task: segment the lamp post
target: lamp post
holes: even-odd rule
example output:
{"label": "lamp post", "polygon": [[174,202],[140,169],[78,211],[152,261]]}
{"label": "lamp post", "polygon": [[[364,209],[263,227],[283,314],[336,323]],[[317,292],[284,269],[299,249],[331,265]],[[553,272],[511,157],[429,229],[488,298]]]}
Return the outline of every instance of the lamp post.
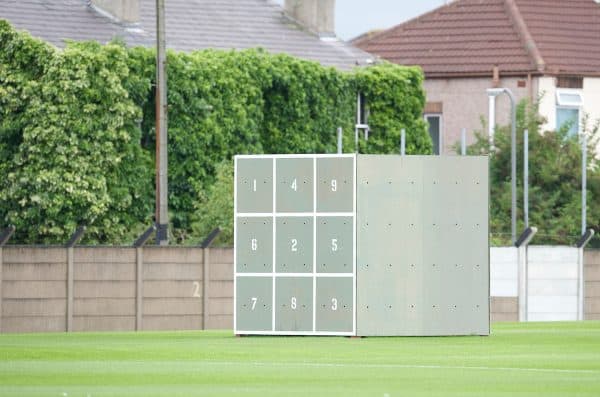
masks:
{"label": "lamp post", "polygon": [[[516,243],[516,207],[517,203],[516,192],[517,191],[516,184],[516,105],[514,94],[507,88],[493,88],[487,90],[488,97],[496,97],[502,94],[507,94],[511,102],[511,197],[511,234],[512,242]],[[492,111],[491,107],[489,111]]]}

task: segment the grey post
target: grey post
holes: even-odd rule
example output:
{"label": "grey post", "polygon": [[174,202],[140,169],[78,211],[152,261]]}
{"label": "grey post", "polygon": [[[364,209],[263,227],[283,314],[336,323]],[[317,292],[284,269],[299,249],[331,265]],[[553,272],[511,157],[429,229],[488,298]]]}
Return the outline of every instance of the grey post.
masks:
{"label": "grey post", "polygon": [[519,321],[527,321],[528,307],[528,263],[527,252],[529,244],[537,232],[537,227],[527,227],[515,243],[518,254],[518,317]]}
{"label": "grey post", "polygon": [[577,320],[584,320],[585,315],[584,311],[585,289],[585,274],[584,270],[585,266],[584,259],[584,249],[585,247],[593,237],[595,233],[594,229],[589,229],[582,235],[576,245],[578,249],[578,305]]}
{"label": "grey post", "polygon": [[585,132],[581,132],[582,150],[582,193],[581,204],[582,208],[581,219],[581,231],[582,235],[585,234],[587,227],[587,170],[587,138]]}
{"label": "grey post", "polygon": [[2,282],[3,276],[2,278],[3,266],[3,247],[8,241],[15,231],[15,227],[11,225],[3,231],[0,235],[0,333],[2,329]]}
{"label": "grey post", "polygon": [[402,156],[406,155],[405,154],[406,142],[406,133],[405,129],[402,129],[401,132],[401,144],[400,151]]}
{"label": "grey post", "polygon": [[464,156],[466,155],[466,128],[463,128],[461,132],[461,155]]}
{"label": "grey post", "polygon": [[337,130],[337,152],[338,154],[342,154],[343,152],[343,144],[342,140],[343,136],[343,132],[342,127],[338,127]]}
{"label": "grey post", "polygon": [[72,332],[73,328],[73,317],[74,295],[74,247],[81,239],[86,229],[86,226],[79,226],[65,245],[67,252],[67,304],[66,327],[66,332]]}
{"label": "grey post", "polygon": [[525,228],[529,227],[529,162],[529,138],[528,140],[529,134],[527,129],[524,129],[524,170],[523,174],[524,202],[524,212]]}
{"label": "grey post", "polygon": [[517,167],[516,142],[516,100],[511,90],[507,88],[493,88],[487,90],[487,94],[494,97],[504,93],[510,98],[511,106],[511,234],[512,242],[516,243],[516,221],[517,193],[516,176],[517,172],[516,167]]}
{"label": "grey post", "polygon": [[210,282],[210,246],[221,232],[221,228],[217,227],[205,238],[201,244],[201,248],[203,249],[203,279],[202,277],[203,285],[202,293],[203,307],[203,312],[202,316],[203,322],[202,329],[208,329],[208,322],[210,314],[209,304],[210,298],[209,292]]}
{"label": "grey post", "polygon": [[167,107],[166,46],[165,23],[165,0],[156,0],[157,24],[157,59],[156,76],[157,80],[156,95],[156,216],[156,221],[158,228],[156,235],[156,240],[158,245],[168,245],[168,165],[167,142]]}
{"label": "grey post", "polygon": [[143,247],[157,229],[157,225],[152,225],[135,241],[133,245],[136,250],[136,319],[135,328],[137,332],[143,329]]}

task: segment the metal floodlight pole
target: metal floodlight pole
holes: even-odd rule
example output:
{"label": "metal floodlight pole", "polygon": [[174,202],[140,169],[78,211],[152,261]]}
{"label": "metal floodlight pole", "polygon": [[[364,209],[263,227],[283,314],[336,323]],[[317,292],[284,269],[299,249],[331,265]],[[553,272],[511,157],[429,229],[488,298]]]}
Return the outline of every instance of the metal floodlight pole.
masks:
{"label": "metal floodlight pole", "polygon": [[582,205],[581,216],[581,233],[583,236],[586,232],[587,226],[587,169],[587,138],[585,132],[582,132],[581,136],[582,148],[582,196],[581,200]]}
{"label": "metal floodlight pole", "polygon": [[401,155],[404,156],[406,151],[406,133],[405,129],[402,129],[401,132]]}
{"label": "metal floodlight pole", "polygon": [[516,175],[517,171],[516,138],[516,102],[515,97],[511,90],[507,88],[495,88],[486,90],[488,95],[495,97],[503,93],[507,94],[510,99],[511,105],[511,234],[512,242],[516,243],[516,216],[517,196]]}
{"label": "metal floodlight pole", "polygon": [[529,196],[528,192],[529,188],[528,183],[529,185],[529,158],[528,154],[529,148],[529,134],[527,128],[524,132],[524,170],[523,174],[524,196],[524,210],[525,228],[529,228]]}
{"label": "metal floodlight pole", "polygon": [[168,165],[167,142],[167,92],[166,69],[166,42],[165,19],[165,0],[156,0],[157,26],[157,42],[156,77],[157,81],[156,86],[156,216],[156,222],[157,226],[156,239],[158,245],[168,245]]}
{"label": "metal floodlight pole", "polygon": [[343,132],[342,127],[338,127],[337,132],[337,152],[338,154],[342,154],[343,152],[343,140],[342,142],[343,136]]}
{"label": "metal floodlight pole", "polygon": [[466,128],[463,128],[461,131],[461,155],[464,156],[466,155]]}

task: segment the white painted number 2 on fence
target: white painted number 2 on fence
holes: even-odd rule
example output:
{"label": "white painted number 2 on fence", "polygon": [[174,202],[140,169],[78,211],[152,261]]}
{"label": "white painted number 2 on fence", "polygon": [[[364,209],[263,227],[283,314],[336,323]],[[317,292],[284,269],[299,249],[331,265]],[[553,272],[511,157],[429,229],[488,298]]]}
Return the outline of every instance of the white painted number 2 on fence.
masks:
{"label": "white painted number 2 on fence", "polygon": [[291,300],[291,308],[294,310],[296,310],[297,306],[297,302],[296,297],[292,297]]}
{"label": "white painted number 2 on fence", "polygon": [[252,251],[256,251],[258,246],[257,243],[257,239],[253,238],[252,240],[251,238],[251,247]]}
{"label": "white painted number 2 on fence", "polygon": [[297,179],[294,179],[291,185],[291,188],[295,191],[297,191]]}
{"label": "white painted number 2 on fence", "polygon": [[297,239],[291,239],[291,251],[293,252],[297,252],[297,246],[298,242]]}
{"label": "white painted number 2 on fence", "polygon": [[252,297],[251,299],[252,301],[251,310],[254,311],[256,306],[257,301],[257,297]]}
{"label": "white painted number 2 on fence", "polygon": [[337,181],[338,180],[335,179],[331,180],[331,190],[334,192],[338,191],[337,190]]}
{"label": "white painted number 2 on fence", "polygon": [[200,284],[198,281],[194,281],[193,284],[193,297],[196,298],[201,298],[200,291]]}
{"label": "white painted number 2 on fence", "polygon": [[332,301],[331,309],[334,311],[336,311],[338,307],[338,302],[336,298],[332,298],[331,303]]}

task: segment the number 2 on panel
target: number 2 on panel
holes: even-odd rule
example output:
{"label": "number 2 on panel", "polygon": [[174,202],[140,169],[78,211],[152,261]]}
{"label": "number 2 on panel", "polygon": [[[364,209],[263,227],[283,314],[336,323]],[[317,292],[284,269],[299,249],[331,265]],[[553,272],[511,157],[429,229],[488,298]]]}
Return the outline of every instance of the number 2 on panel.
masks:
{"label": "number 2 on panel", "polygon": [[298,242],[297,239],[291,239],[291,251],[293,252],[297,252],[297,246]]}
{"label": "number 2 on panel", "polygon": [[251,247],[252,251],[257,251],[257,249],[258,245],[257,240],[256,238],[252,238],[251,241]]}
{"label": "number 2 on panel", "polygon": [[251,310],[254,311],[256,306],[257,301],[257,297],[252,297],[251,299],[252,303],[251,306]]}

